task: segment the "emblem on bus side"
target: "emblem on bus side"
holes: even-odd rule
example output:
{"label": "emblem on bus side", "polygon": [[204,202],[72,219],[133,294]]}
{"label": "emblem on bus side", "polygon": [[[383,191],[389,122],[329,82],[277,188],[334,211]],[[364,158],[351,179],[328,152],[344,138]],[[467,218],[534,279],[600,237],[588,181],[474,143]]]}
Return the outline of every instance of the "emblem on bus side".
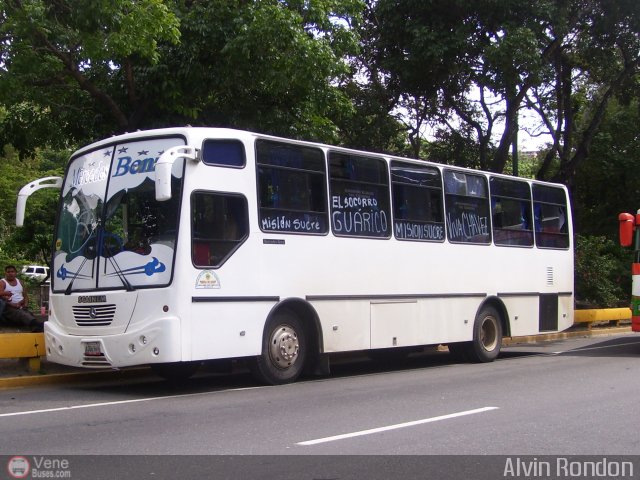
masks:
{"label": "emblem on bus side", "polygon": [[200,272],[196,280],[195,289],[217,289],[221,288],[219,279],[217,275],[214,271],[210,270],[205,270]]}

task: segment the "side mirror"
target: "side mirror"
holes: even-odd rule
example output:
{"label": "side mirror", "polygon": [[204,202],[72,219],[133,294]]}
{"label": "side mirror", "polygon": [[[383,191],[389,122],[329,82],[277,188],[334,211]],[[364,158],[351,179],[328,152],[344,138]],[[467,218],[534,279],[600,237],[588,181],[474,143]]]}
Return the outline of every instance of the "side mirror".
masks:
{"label": "side mirror", "polygon": [[171,190],[171,175],[172,167],[176,160],[180,158],[184,158],[199,162],[199,150],[194,147],[186,146],[176,146],[165,151],[158,159],[155,166],[155,196],[157,201],[165,201],[170,199],[172,195]]}
{"label": "side mirror", "polygon": [[630,247],[633,243],[633,236],[636,224],[634,215],[627,213],[621,213],[618,218],[619,222],[619,235],[620,245],[624,247]]}
{"label": "side mirror", "polygon": [[37,191],[44,188],[54,188],[61,189],[62,185],[62,177],[46,177],[33,181],[21,188],[18,194],[16,210],[16,226],[20,227],[23,226],[26,207],[26,204],[28,197]]}

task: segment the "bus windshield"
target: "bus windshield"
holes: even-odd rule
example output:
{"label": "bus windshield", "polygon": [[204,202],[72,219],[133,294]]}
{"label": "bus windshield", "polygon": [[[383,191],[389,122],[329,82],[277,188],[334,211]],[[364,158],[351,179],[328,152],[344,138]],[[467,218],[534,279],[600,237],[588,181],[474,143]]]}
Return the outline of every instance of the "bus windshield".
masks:
{"label": "bus windshield", "polygon": [[174,194],[169,201],[159,202],[155,200],[155,163],[164,150],[185,143],[182,138],[172,137],[123,143],[95,150],[77,157],[71,161],[62,189],[60,211],[55,240],[53,290],[69,292],[96,289],[132,288],[168,285],[171,281],[176,242],[184,163],[182,159],[175,162],[172,169],[172,190]]}

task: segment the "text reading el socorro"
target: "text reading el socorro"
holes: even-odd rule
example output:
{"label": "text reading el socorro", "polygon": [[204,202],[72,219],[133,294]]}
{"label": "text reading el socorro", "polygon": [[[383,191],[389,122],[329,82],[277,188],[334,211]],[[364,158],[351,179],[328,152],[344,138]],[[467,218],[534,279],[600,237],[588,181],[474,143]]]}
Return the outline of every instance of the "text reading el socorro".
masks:
{"label": "text reading el socorro", "polygon": [[332,208],[332,223],[335,232],[346,235],[361,235],[384,236],[388,235],[389,229],[387,214],[384,208],[380,207],[378,201],[372,192],[347,192],[342,195],[333,195],[331,204]]}

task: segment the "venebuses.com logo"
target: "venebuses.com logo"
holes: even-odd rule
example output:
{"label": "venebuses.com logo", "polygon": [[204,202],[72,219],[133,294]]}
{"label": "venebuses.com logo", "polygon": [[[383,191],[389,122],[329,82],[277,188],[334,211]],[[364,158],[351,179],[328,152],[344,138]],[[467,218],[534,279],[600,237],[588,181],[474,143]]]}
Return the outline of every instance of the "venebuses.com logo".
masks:
{"label": "venebuses.com logo", "polygon": [[28,458],[24,456],[12,456],[7,463],[7,471],[10,477],[15,479],[34,478],[71,478],[70,463],[68,459],[60,458],[50,458],[42,456],[35,456]]}
{"label": "venebuses.com logo", "polygon": [[20,479],[25,478],[29,475],[30,469],[30,464],[27,458],[20,456],[15,456],[10,458],[7,465],[7,471],[11,477]]}

